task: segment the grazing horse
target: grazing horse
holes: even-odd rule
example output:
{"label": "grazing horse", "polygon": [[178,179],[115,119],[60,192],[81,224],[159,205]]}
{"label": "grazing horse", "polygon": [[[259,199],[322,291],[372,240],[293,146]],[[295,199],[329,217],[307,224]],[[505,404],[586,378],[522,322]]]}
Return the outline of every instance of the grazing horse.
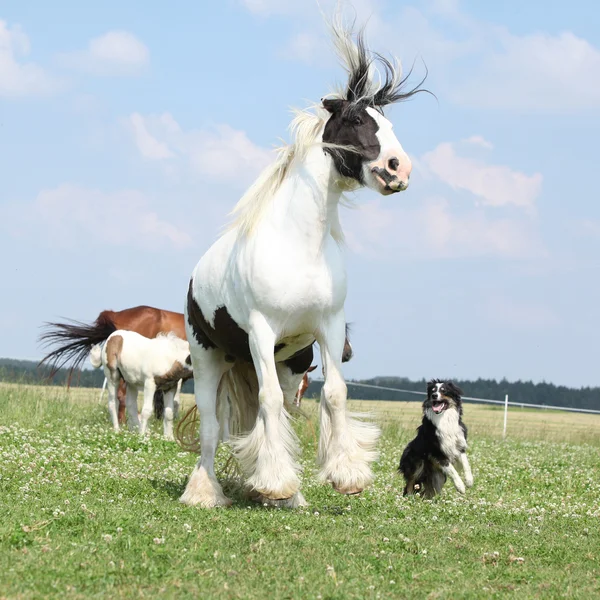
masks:
{"label": "grazing horse", "polygon": [[[95,368],[103,366],[107,381],[109,410],[115,431],[119,431],[116,403],[116,393],[121,377],[127,383],[126,406],[133,429],[138,429],[143,436],[146,432],[148,420],[151,414],[154,395],[157,390],[163,391],[165,405],[163,425],[165,437],[173,441],[174,395],[179,381],[193,377],[188,342],[177,337],[174,333],[162,334],[150,339],[132,331],[118,330],[111,334],[105,342],[93,346],[90,352],[90,361]],[[141,413],[141,425],[138,416],[137,399],[139,387],[143,389],[143,407]]]}
{"label": "grazing horse", "polygon": [[[47,331],[40,336],[40,340],[46,345],[61,344],[40,360],[40,364],[49,363],[52,375],[71,361],[71,372],[82,365],[93,346],[104,341],[116,330],[124,330],[133,331],[148,338],[153,338],[162,333],[173,333],[181,339],[186,340],[184,314],[146,306],[138,306],[120,311],[105,310],[101,312],[94,323],[90,324],[73,321],[66,323],[46,323]],[[125,422],[126,388],[123,378],[119,384],[117,396],[119,401],[118,417],[120,424]],[[162,418],[163,397],[160,389],[155,397],[156,417]],[[175,398],[176,413],[179,405],[179,384]]]}
{"label": "grazing horse", "polygon": [[[201,455],[181,498],[182,503],[211,507],[231,504],[215,475],[214,460],[219,437],[220,402],[230,398],[232,445],[248,489],[262,501],[297,506],[305,503],[300,490],[298,443],[284,406],[291,405],[299,383],[312,362],[314,341],[319,343],[325,379],[321,394],[319,450],[320,477],[343,494],[357,494],[373,481],[370,465],[375,458],[379,428],[350,415],[346,410],[347,390],[341,371],[345,332],[344,305],[347,287],[341,247],[343,235],[337,211],[343,192],[366,186],[385,196],[407,189],[412,164],[383,115],[383,106],[414,96],[423,82],[408,91],[397,64],[368,51],[362,36],[335,23],[332,28],[335,45],[350,77],[344,92],[322,100],[313,110],[299,111],[291,125],[293,140],[251,186],[234,209],[234,219],[227,231],[203,255],[191,276],[185,307],[186,325],[194,373],[196,405],[199,413]],[[375,63],[379,64],[382,77],[374,77]]]}

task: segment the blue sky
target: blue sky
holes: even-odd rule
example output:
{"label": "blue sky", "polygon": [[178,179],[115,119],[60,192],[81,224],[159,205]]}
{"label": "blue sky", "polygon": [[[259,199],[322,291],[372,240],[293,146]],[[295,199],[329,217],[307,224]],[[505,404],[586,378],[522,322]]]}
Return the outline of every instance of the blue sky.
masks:
{"label": "blue sky", "polygon": [[[408,192],[385,198],[364,191],[355,196],[356,209],[343,209],[349,279],[347,317],[353,324],[354,360],[346,366],[347,377],[383,376],[534,379],[575,386],[600,384],[596,338],[600,330],[600,208],[597,191],[600,127],[600,29],[600,8],[595,2],[488,2],[360,0],[354,3],[359,20],[368,19],[367,34],[372,49],[400,56],[406,69],[415,64],[415,81],[429,68],[428,86],[438,99],[423,95],[387,111],[401,142],[415,165]],[[191,270],[206,248],[214,241],[241,193],[271,158],[271,149],[286,137],[291,108],[317,101],[345,78],[332,53],[316,2],[291,0],[227,0],[213,4],[180,0],[168,3],[55,1],[49,4],[24,0],[0,5],[0,248],[3,257],[0,356],[37,359],[42,355],[36,340],[41,322],[65,316],[91,322],[102,309],[148,304],[181,312]],[[331,12],[331,2],[321,1],[325,12]]]}

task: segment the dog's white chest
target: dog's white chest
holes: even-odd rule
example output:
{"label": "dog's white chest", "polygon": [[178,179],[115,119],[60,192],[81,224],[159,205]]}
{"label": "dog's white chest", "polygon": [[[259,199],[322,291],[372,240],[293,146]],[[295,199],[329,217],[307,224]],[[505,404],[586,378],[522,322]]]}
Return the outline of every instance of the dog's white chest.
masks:
{"label": "dog's white chest", "polygon": [[459,415],[457,410],[449,409],[440,414],[433,414],[431,419],[436,427],[436,433],[443,453],[452,461],[457,459],[467,446],[463,431],[459,423]]}

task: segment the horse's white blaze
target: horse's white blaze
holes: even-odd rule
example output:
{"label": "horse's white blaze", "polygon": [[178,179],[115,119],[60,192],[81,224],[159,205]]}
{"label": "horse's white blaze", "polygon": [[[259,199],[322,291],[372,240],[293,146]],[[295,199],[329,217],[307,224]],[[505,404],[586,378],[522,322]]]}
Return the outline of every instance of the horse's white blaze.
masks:
{"label": "horse's white blaze", "polygon": [[385,187],[385,182],[380,179],[372,170],[376,167],[385,170],[390,170],[390,161],[395,159],[397,163],[393,172],[397,177],[402,190],[408,187],[409,180],[412,169],[412,162],[404,150],[393,132],[392,123],[378,112],[371,108],[367,108],[367,112],[374,118],[379,127],[376,135],[379,141],[381,150],[377,159],[371,162],[366,163],[363,167],[363,176],[367,186],[378,191]]}

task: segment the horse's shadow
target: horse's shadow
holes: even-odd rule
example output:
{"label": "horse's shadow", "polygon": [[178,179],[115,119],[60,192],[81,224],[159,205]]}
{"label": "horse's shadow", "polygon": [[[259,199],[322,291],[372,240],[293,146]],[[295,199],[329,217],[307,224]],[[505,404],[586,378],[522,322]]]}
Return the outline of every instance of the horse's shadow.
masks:
{"label": "horse's shadow", "polygon": [[149,479],[150,485],[156,490],[174,499],[178,500],[184,492],[186,483],[181,483],[159,479]]}

